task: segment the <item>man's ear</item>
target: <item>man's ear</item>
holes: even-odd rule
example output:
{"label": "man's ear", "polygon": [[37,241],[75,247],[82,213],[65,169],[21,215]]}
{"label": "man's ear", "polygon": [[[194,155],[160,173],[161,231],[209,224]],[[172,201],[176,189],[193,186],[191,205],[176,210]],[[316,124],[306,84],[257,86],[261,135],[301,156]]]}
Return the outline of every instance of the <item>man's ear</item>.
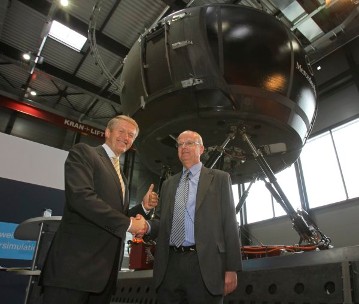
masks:
{"label": "man's ear", "polygon": [[105,130],[105,137],[106,139],[109,138],[110,134],[110,131],[107,127]]}

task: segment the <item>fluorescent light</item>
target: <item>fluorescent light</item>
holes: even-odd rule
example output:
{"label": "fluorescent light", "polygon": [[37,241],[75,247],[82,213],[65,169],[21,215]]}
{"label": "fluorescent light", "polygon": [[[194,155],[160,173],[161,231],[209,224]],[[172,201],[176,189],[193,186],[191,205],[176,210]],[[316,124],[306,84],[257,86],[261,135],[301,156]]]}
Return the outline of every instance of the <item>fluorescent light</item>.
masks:
{"label": "fluorescent light", "polygon": [[28,61],[32,58],[31,57],[30,53],[24,53],[22,56],[24,60]]}
{"label": "fluorescent light", "polygon": [[49,38],[50,37],[67,46],[79,52],[81,50],[85,43],[87,39],[88,38],[84,36],[64,25],[54,20],[52,23],[49,34]]}

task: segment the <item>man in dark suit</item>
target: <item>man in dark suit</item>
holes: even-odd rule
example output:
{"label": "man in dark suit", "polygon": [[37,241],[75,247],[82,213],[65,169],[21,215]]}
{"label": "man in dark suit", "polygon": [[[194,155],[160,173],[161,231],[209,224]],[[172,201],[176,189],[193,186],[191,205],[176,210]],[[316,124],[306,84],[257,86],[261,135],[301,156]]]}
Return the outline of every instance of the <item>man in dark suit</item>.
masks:
{"label": "man in dark suit", "polygon": [[[157,298],[159,303],[193,303],[223,303],[223,296],[234,291],[237,285],[237,272],[242,269],[239,233],[235,210],[231,180],[228,173],[218,170],[205,168],[200,161],[200,157],[204,150],[202,138],[198,133],[191,131],[185,131],[177,138],[178,156],[183,165],[183,171],[167,179],[163,184],[160,195],[159,205],[155,213],[154,219],[149,221],[148,234],[153,237],[157,237],[156,251],[154,269],[154,284],[158,290]],[[184,236],[180,242],[176,244],[178,232],[174,227],[177,220],[176,213],[180,213],[176,205],[179,191],[183,197],[186,192],[186,201],[184,213]],[[187,174],[189,169],[188,186],[186,191],[180,190],[183,172]]]}
{"label": "man in dark suit", "polygon": [[[44,304],[109,304],[116,285],[118,271],[121,264],[126,232],[134,234],[141,232],[146,226],[143,216],[129,217],[129,193],[126,179],[120,171],[118,160],[121,154],[127,151],[131,146],[139,132],[138,124],[128,116],[121,115],[110,120],[105,131],[106,141],[102,146],[92,147],[82,143],[75,145],[70,151],[65,164],[65,192],[66,200],[61,223],[54,237],[43,268],[40,281],[44,290]],[[145,208],[144,214],[157,205],[157,194],[152,192],[153,184],[145,196],[139,210]],[[117,172],[115,168],[117,161]]]}

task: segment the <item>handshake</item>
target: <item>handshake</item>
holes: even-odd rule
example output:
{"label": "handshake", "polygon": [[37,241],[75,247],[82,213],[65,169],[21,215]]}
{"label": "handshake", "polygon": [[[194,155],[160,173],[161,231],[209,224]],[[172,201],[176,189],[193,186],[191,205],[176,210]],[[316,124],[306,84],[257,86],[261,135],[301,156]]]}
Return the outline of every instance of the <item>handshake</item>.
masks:
{"label": "handshake", "polygon": [[135,237],[138,238],[142,238],[147,232],[149,227],[147,222],[143,216],[139,214],[137,214],[136,217],[131,217],[131,225],[128,231],[129,232]]}
{"label": "handshake", "polygon": [[[136,217],[131,217],[131,225],[128,231],[129,232],[134,236],[137,238],[142,238],[147,232],[149,227],[148,224],[143,216],[137,213]],[[154,187],[154,184],[151,184],[147,192],[143,198],[142,204],[144,209],[148,211],[149,211],[155,208],[158,204],[158,197],[157,193],[153,191]]]}

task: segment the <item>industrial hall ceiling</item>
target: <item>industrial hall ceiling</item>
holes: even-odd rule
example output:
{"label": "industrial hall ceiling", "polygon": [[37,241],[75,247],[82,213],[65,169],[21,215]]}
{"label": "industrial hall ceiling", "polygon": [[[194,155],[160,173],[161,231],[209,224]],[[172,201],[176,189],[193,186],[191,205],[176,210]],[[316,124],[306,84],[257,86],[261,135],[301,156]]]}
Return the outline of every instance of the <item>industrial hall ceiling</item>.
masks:
{"label": "industrial hall ceiling", "polygon": [[[326,1],[322,0],[259,0],[255,1],[173,0],[73,0],[65,7],[60,4],[60,0],[1,0],[0,5],[0,94],[15,101],[28,104],[33,107],[102,129],[111,117],[123,113],[119,82],[125,58],[134,43],[160,20],[170,14],[184,8],[220,3],[249,6],[263,11],[274,16],[285,24],[297,37],[306,51],[310,63],[314,66],[324,57],[356,38],[359,33],[359,1],[349,0]],[[49,29],[52,21],[57,21],[87,37],[87,41],[79,52],[60,43],[49,35]],[[26,60],[22,57],[24,53],[29,53],[30,59]],[[31,95],[31,90],[36,91],[36,95]]]}

